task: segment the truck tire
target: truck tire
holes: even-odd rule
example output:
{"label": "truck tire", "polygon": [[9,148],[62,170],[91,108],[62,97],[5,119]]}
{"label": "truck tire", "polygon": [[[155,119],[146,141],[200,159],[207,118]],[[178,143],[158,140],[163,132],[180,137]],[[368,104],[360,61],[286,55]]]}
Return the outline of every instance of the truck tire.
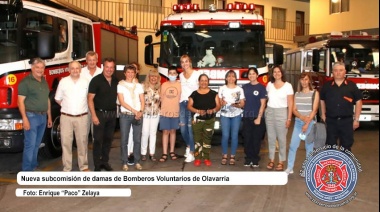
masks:
{"label": "truck tire", "polygon": [[43,139],[45,146],[41,147],[39,151],[39,155],[45,158],[55,158],[61,156],[62,152],[61,142],[60,129],[60,116],[57,116],[53,121],[52,127],[50,128],[46,128],[45,133]]}

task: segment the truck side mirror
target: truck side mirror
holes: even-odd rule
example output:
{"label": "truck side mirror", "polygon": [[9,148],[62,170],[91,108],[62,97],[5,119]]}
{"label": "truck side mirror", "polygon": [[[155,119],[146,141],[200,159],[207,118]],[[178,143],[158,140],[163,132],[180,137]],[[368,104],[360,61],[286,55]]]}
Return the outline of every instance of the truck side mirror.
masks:
{"label": "truck side mirror", "polygon": [[55,55],[54,40],[54,36],[52,32],[51,32],[42,31],[38,33],[38,44],[37,53],[38,57],[42,58],[43,59],[50,59],[54,57]]}
{"label": "truck side mirror", "polygon": [[320,55],[318,50],[316,49],[315,48],[312,52],[312,68],[314,72],[319,72],[319,67]]}
{"label": "truck side mirror", "polygon": [[147,44],[151,44],[153,41],[152,35],[147,35],[144,40],[144,43]]}
{"label": "truck side mirror", "polygon": [[151,44],[147,44],[149,45],[145,46],[144,58],[145,64],[149,65],[153,65],[153,45]]}
{"label": "truck side mirror", "polygon": [[275,65],[279,65],[283,64],[283,47],[282,45],[274,44],[273,47],[273,64]]}

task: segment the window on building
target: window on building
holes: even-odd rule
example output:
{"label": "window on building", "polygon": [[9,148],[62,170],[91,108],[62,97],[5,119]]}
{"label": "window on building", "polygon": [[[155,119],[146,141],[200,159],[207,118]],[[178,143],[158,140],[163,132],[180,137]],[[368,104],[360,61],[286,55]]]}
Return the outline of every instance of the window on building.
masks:
{"label": "window on building", "polygon": [[178,0],[178,4],[190,4],[191,2],[191,0]]}
{"label": "window on building", "polygon": [[285,29],[286,17],[286,9],[273,7],[272,10],[272,28],[274,28]]}
{"label": "window on building", "polygon": [[218,10],[219,9],[224,9],[225,7],[225,0],[203,0],[203,5],[204,9],[209,9],[209,5],[214,4],[216,4]]}
{"label": "window on building", "polygon": [[256,5],[255,3],[255,12],[256,12],[264,18],[264,6],[262,5]]}
{"label": "window on building", "polygon": [[144,12],[148,12],[161,13],[162,9],[162,0],[131,0],[130,10]]}
{"label": "window on building", "polygon": [[345,12],[348,12],[349,10],[349,0],[330,0],[330,14]]}

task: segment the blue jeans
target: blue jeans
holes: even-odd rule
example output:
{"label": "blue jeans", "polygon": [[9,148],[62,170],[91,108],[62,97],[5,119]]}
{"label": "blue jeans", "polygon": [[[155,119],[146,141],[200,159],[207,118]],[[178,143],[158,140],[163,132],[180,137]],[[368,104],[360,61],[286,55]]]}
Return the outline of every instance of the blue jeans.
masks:
{"label": "blue jeans", "polygon": [[230,117],[220,116],[222,135],[222,143],[221,141],[222,147],[222,154],[227,154],[228,152],[228,143],[230,136],[231,138],[231,155],[235,155],[238,144],[238,137],[241,120],[241,115],[239,115],[234,117]]}
{"label": "blue jeans", "polygon": [[139,120],[135,120],[135,116],[131,115],[121,114],[119,119],[120,123],[121,141],[121,157],[123,165],[127,164],[128,160],[128,140],[131,127],[132,125],[133,131],[133,146],[134,162],[135,164],[140,163],[141,151],[141,136],[143,119],[142,118]]}
{"label": "blue jeans", "polygon": [[[300,144],[301,139],[300,139],[299,135],[302,131],[302,127],[304,124],[305,123],[298,118],[295,118],[295,122],[290,144],[288,158],[288,164],[287,168],[291,170],[292,170],[294,166],[294,162],[296,157],[296,153],[298,148]],[[313,150],[314,143],[307,143],[305,140],[306,157],[306,159]],[[310,131],[312,126],[313,126],[314,121],[311,121],[305,134],[307,135]]]}
{"label": "blue jeans", "polygon": [[182,101],[180,104],[180,128],[181,134],[187,146],[189,146],[191,151],[193,152],[195,150],[194,143],[194,139],[192,127],[192,118],[191,113],[187,108],[188,101]]}
{"label": "blue jeans", "polygon": [[30,130],[24,130],[24,145],[22,165],[22,171],[33,171],[38,165],[37,157],[38,155],[39,147],[41,143],[45,130],[47,122],[47,118],[46,114],[39,114],[31,112],[26,112],[26,115],[29,121],[30,125]]}

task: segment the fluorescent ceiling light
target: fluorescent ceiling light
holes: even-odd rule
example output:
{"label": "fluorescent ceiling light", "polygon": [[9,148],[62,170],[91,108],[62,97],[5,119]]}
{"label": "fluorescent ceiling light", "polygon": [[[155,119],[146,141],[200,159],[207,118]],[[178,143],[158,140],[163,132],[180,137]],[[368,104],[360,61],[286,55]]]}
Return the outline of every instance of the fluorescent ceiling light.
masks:
{"label": "fluorescent ceiling light", "polygon": [[364,46],[360,44],[349,44],[352,48],[357,49],[364,49]]}
{"label": "fluorescent ceiling light", "polygon": [[198,33],[194,33],[202,37],[206,38],[210,38],[211,36],[207,34],[200,32],[196,32]]}

